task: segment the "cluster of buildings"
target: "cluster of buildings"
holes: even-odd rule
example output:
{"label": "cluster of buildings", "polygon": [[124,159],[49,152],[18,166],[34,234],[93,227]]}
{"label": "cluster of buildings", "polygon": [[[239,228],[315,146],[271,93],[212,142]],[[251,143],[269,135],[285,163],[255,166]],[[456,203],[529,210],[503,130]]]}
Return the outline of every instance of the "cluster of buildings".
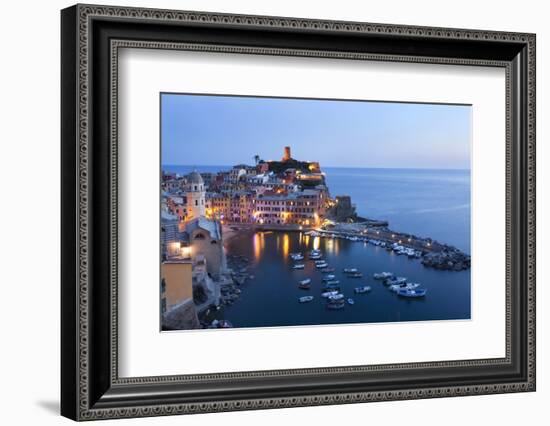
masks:
{"label": "cluster of buildings", "polygon": [[222,225],[248,224],[263,228],[278,229],[306,229],[320,226],[330,209],[335,209],[336,203],[330,197],[319,163],[295,160],[291,156],[290,147],[285,147],[283,158],[279,161],[264,161],[255,156],[255,166],[239,165],[214,173],[199,173],[195,171],[183,176],[163,172],[161,186],[162,193],[161,202],[161,321],[164,329],[182,329],[199,328],[198,314],[203,310],[219,305],[221,286],[232,283],[223,248]]}
{"label": "cluster of buildings", "polygon": [[285,147],[284,155],[281,161],[264,161],[256,158],[256,166],[236,165],[229,170],[201,174],[201,183],[193,182],[196,172],[186,176],[164,173],[162,179],[163,196],[168,210],[182,221],[187,221],[202,215],[207,218],[217,220],[222,223],[245,224],[252,224],[286,228],[315,227],[319,226],[333,202],[330,198],[324,175],[317,162],[306,162],[293,159],[290,154],[290,147]]}

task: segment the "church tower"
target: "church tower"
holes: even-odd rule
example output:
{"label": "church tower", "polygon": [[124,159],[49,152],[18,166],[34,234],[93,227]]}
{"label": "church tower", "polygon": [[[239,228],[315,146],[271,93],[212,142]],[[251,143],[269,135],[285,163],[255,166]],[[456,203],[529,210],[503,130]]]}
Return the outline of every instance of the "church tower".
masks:
{"label": "church tower", "polygon": [[194,171],[188,175],[187,192],[186,191],[187,198],[187,210],[189,219],[193,219],[201,216],[205,217],[205,191],[204,182],[201,175],[198,172]]}

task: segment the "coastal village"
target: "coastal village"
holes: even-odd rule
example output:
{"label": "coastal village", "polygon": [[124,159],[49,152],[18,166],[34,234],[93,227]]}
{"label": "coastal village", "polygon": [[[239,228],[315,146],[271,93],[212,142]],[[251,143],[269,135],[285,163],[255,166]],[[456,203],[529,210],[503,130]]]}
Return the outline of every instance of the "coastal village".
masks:
{"label": "coastal village", "polygon": [[[232,326],[228,321],[217,321],[213,324],[205,324],[199,320],[204,314],[225,304],[231,304],[239,297],[241,284],[251,277],[247,270],[247,259],[227,257],[224,248],[224,238],[242,229],[306,232],[316,236],[328,238],[343,238],[353,241],[363,241],[421,261],[425,267],[457,271],[470,268],[470,257],[459,250],[430,239],[391,231],[387,222],[358,217],[349,195],[331,196],[323,173],[318,162],[292,159],[290,147],[285,147],[281,161],[263,160],[257,155],[253,157],[254,165],[241,164],[215,173],[199,173],[195,171],[183,176],[163,171],[161,185],[161,282],[160,286],[161,322],[163,330],[173,330]],[[367,286],[361,286],[357,292],[367,292]],[[332,302],[335,295],[329,295]]]}

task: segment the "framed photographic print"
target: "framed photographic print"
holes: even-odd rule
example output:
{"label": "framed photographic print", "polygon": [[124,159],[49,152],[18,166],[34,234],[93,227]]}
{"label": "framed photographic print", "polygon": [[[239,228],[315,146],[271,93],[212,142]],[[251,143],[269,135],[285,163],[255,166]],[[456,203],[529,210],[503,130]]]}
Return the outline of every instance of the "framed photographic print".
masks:
{"label": "framed photographic print", "polygon": [[83,5],[62,10],[62,414],[76,420],[131,417],[527,391],[535,391],[535,39],[532,34]]}

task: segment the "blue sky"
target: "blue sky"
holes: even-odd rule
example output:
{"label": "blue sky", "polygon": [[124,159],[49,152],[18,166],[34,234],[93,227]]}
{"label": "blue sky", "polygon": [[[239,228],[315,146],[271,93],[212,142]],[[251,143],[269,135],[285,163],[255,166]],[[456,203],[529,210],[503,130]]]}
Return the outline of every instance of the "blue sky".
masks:
{"label": "blue sky", "polygon": [[343,101],[170,94],[161,94],[162,165],[229,165],[241,163],[254,164],[253,158],[256,153],[264,160],[280,159],[285,145],[291,146],[293,159],[319,161],[322,167],[431,168],[440,169],[470,169],[471,106],[455,105]]}

